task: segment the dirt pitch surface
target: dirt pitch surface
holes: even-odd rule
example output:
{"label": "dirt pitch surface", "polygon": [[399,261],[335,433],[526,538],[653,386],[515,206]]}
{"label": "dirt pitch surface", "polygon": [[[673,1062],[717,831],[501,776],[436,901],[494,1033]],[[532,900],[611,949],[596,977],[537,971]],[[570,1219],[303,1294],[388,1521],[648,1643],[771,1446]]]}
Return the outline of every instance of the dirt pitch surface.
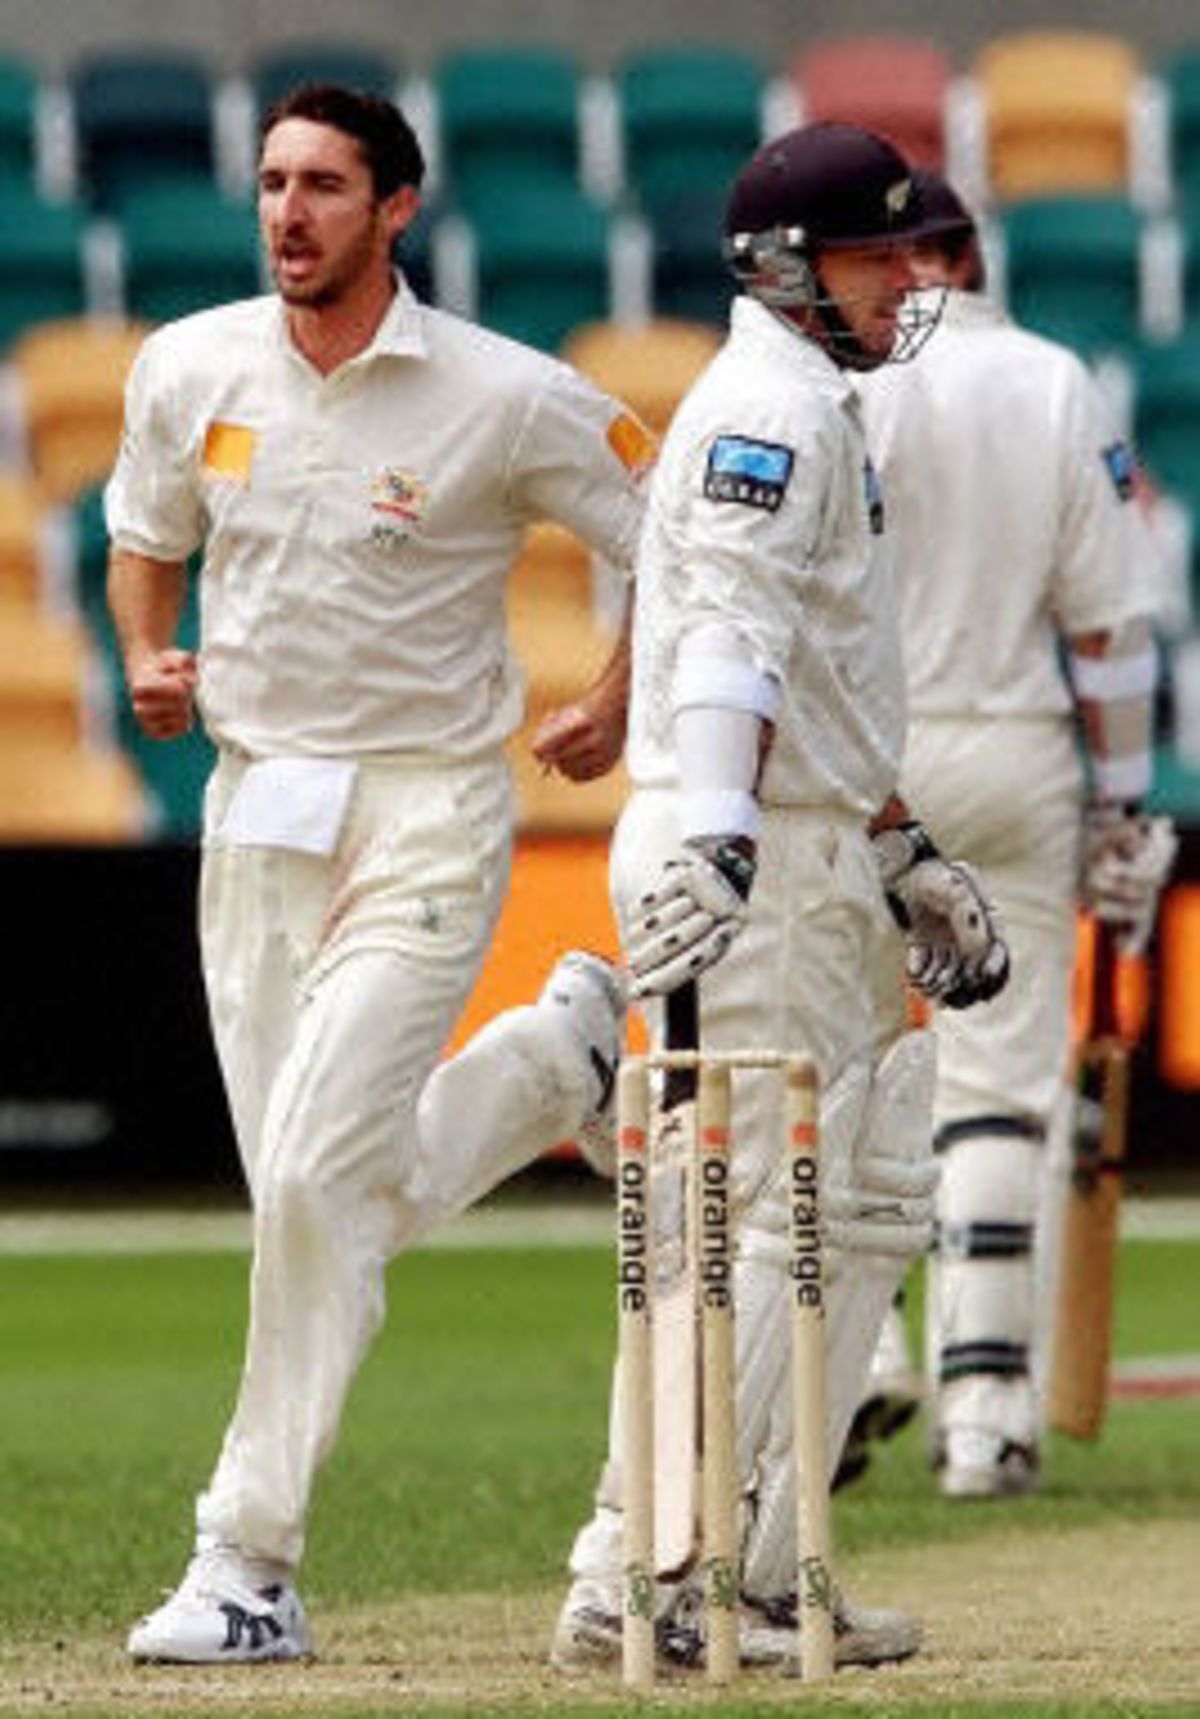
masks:
{"label": "dirt pitch surface", "polygon": [[[974,1546],[882,1552],[855,1559],[848,1585],[865,1602],[904,1604],[927,1621],[926,1651],[903,1667],[840,1673],[834,1684],[811,1689],[763,1670],[747,1677],[722,1700],[760,1705],[895,1707],[973,1702],[1110,1702],[1136,1713],[1200,1702],[1200,1524],[1184,1523],[1023,1537],[1019,1524]],[[597,1673],[569,1680],[547,1668],[544,1654],[559,1595],[548,1593],[507,1599],[477,1594],[414,1598],[392,1607],[317,1617],[322,1656],[315,1664],[219,1670],[129,1666],[116,1639],[4,1644],[0,1649],[0,1714],[83,1712],[133,1716],[172,1713],[415,1713],[430,1706],[568,1712],[622,1700],[617,1676]],[[662,1690],[662,1699],[703,1709],[719,1699],[695,1673],[675,1676]]]}

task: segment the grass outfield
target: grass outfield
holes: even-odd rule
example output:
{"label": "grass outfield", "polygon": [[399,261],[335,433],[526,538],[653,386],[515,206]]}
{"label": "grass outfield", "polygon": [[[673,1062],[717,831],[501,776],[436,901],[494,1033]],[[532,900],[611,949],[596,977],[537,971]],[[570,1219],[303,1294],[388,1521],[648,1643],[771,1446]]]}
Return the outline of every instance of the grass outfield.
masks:
{"label": "grass outfield", "polygon": [[[177,1578],[189,1548],[191,1498],[208,1473],[236,1384],[244,1321],[246,1259],[239,1253],[0,1257],[0,1712],[448,1713],[470,1709],[623,1712],[612,1679],[563,1685],[540,1666],[572,1531],[586,1513],[603,1443],[612,1329],[610,1259],[602,1247],[426,1251],[393,1266],[390,1320],[354,1389],[341,1442],[320,1484],[302,1585],[324,1658],[309,1674],[254,1667],[220,1690],[203,1674],[127,1673],[119,1650],[125,1627]],[[1051,1440],[1045,1491],[1017,1505],[949,1506],[932,1492],[915,1427],[895,1441],[863,1484],[837,1500],[836,1535],[842,1568],[867,1574],[870,1599],[908,1599],[877,1584],[897,1572],[996,1568],[998,1610],[1022,1600],[1021,1584],[1073,1545],[1083,1549],[1076,1596],[1062,1595],[1064,1615],[1093,1587],[1143,1591],[1158,1565],[1139,1577],[1141,1536],[1157,1536],[1163,1567],[1180,1558],[1193,1619],[1200,1580],[1200,1399],[1119,1402],[1098,1446]],[[840,1678],[822,1699],[840,1713],[1026,1715],[1200,1711],[1200,1642],[1193,1635],[1173,1676],[1134,1695],[1109,1683],[1103,1654],[1078,1664],[1060,1699],[1017,1699],[1017,1689],[953,1683],[934,1698],[896,1673]],[[1196,1352],[1200,1240],[1128,1241],[1124,1244],[1117,1356],[1155,1357]],[[440,1630],[471,1699],[457,1706],[435,1677],[427,1688],[406,1669]],[[986,1671],[990,1623],[963,1613],[968,1663]],[[655,1714],[712,1705],[695,1679],[653,1702]],[[721,1703],[726,1713],[779,1712],[784,1690],[754,1696]],[[790,1685],[788,1706],[815,1705],[815,1693]],[[953,1610],[958,1590],[950,1574],[942,1602]]]}

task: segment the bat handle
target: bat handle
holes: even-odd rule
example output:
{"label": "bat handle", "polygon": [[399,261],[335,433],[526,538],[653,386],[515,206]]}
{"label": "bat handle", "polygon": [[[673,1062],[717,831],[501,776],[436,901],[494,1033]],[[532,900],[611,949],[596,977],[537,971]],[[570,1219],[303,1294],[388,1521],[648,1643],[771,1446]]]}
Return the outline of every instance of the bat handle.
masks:
{"label": "bat handle", "polygon": [[[700,1030],[698,985],[691,979],[665,997],[665,1043],[668,1051],[696,1051],[699,1047]],[[697,1087],[697,1072],[691,1069],[669,1069],[666,1075],[663,1098],[664,1109],[668,1111],[695,1098]]]}
{"label": "bat handle", "polygon": [[1118,985],[1118,962],[1115,932],[1112,925],[1096,920],[1093,954],[1091,1014],[1091,1030],[1094,1037],[1119,1037]]}

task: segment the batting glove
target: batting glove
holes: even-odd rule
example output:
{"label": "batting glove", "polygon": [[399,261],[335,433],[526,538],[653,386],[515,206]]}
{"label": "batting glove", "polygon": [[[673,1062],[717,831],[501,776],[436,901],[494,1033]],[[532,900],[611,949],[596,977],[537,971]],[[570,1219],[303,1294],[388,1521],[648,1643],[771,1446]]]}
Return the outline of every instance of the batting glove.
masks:
{"label": "batting glove", "polygon": [[660,884],[641,898],[627,939],[626,956],[634,998],[666,994],[693,980],[722,957],[745,922],[756,866],[754,845],[748,839],[703,837],[686,840],[678,856],[665,863]]}
{"label": "batting glove", "polygon": [[1161,816],[1148,816],[1132,808],[1095,802],[1087,806],[1084,814],[1081,895],[1084,904],[1099,920],[1118,928],[1117,944],[1123,954],[1139,954],[1146,948],[1155,919],[1159,900],[1179,846],[1172,819]]}
{"label": "batting glove", "polygon": [[965,1008],[994,996],[1007,984],[1011,963],[996,910],[987,902],[975,873],[965,863],[945,860],[924,827],[914,820],[879,832],[871,839],[888,903],[896,922],[908,938],[907,970],[909,981],[921,994],[951,1009]]}

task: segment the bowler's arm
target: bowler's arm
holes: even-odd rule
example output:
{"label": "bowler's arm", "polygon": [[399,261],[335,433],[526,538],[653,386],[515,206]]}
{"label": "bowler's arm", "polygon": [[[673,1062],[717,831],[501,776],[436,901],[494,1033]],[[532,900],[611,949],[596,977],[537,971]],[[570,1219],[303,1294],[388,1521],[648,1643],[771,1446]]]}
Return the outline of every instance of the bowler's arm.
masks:
{"label": "bowler's arm", "polygon": [[136,721],[149,738],[168,740],[184,735],[192,725],[197,668],[196,655],[175,645],[186,589],[186,568],[184,562],[166,562],[114,547],[109,560],[107,594],[124,666],[125,676]]}

